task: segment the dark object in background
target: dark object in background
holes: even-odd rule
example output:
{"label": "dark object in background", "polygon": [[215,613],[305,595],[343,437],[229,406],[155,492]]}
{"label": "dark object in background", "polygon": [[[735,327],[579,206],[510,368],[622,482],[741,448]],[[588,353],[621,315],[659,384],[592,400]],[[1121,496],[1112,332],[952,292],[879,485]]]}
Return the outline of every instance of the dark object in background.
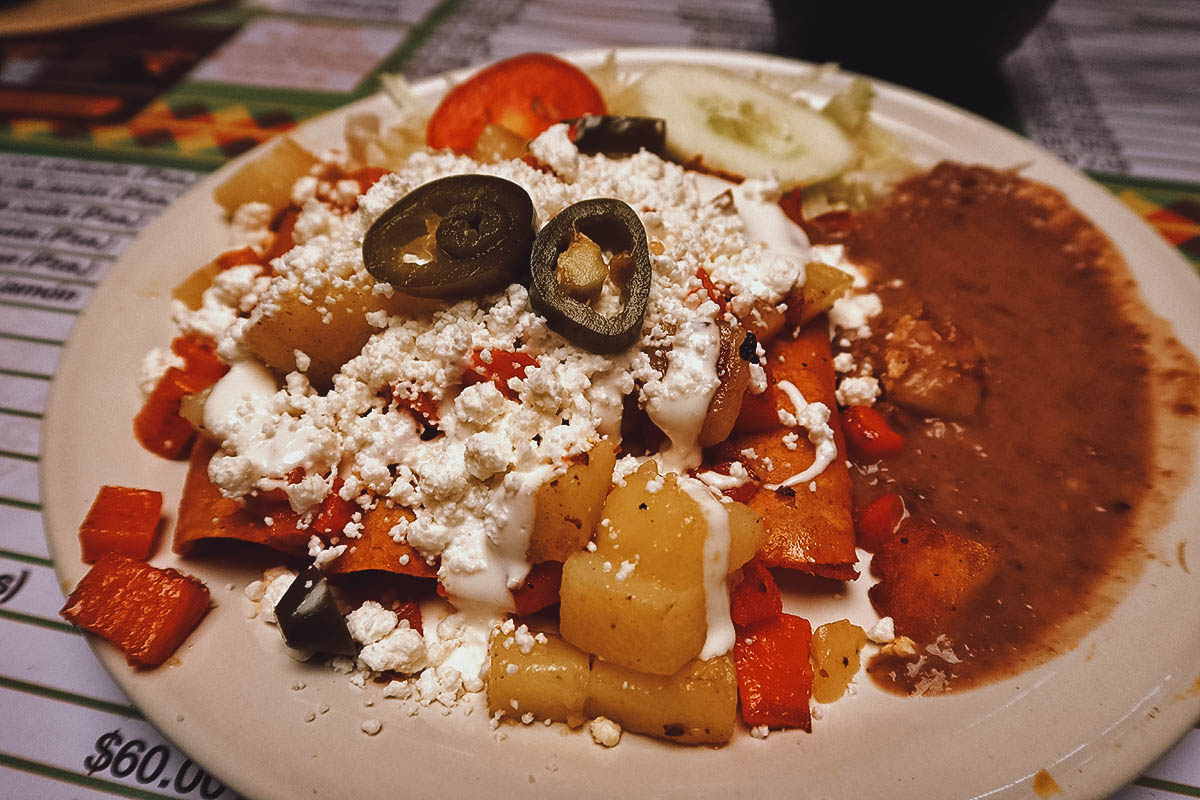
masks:
{"label": "dark object in background", "polygon": [[1045,16],[1054,0],[1008,0],[1004,2],[975,3],[968,0],[919,0],[883,2],[772,0],[780,37],[780,52],[809,61],[838,63],[843,68],[917,89],[995,119],[1003,119],[1011,106],[1006,85],[1000,73],[1000,63]]}
{"label": "dark object in background", "polygon": [[92,28],[0,39],[0,121],[16,117],[113,124],[125,122],[171,86],[236,30],[233,25],[189,24],[183,16],[164,14]]}

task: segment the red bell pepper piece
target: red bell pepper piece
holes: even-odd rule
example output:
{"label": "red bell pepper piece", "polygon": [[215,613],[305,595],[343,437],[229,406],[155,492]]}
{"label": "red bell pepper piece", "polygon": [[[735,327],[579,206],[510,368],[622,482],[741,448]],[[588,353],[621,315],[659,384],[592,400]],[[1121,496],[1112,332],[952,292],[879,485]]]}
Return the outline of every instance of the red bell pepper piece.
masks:
{"label": "red bell pepper piece", "polygon": [[864,549],[873,553],[879,552],[887,543],[893,539],[898,528],[906,513],[903,499],[896,493],[887,493],[877,498],[860,511],[855,526],[857,544]]}
{"label": "red bell pepper piece", "polygon": [[299,214],[299,208],[291,206],[280,213],[272,226],[274,233],[271,243],[261,260],[265,264],[291,250],[294,245],[293,231]]}
{"label": "red bell pepper piece", "polygon": [[705,291],[711,300],[718,305],[722,314],[726,313],[727,307],[727,302],[724,295],[712,280],[709,272],[702,267],[698,267],[696,273]]}
{"label": "red bell pepper piece", "polygon": [[122,555],[109,553],[101,557],[74,589],[60,613],[67,620],[104,638],[123,651],[130,665],[156,667],[171,656],[208,610],[210,597],[208,589],[197,579],[172,569],[160,569]]}
{"label": "red bell pepper piece", "polygon": [[811,628],[808,620],[792,615],[781,615],[739,628],[734,650],[742,718],[749,726],[766,725],[773,727],[797,727],[811,731],[810,700],[813,675],[809,659],[811,646]]}
{"label": "red bell pepper piece", "polygon": [[361,510],[357,504],[343,499],[340,495],[340,491],[344,482],[339,478],[335,478],[331,491],[325,497],[321,502],[311,525],[311,531],[327,536],[340,535],[351,521],[354,513]]}
{"label": "red bell pepper piece", "polygon": [[408,620],[410,627],[420,633],[423,633],[423,623],[421,610],[419,602],[413,601],[404,601],[393,604],[393,609],[400,620]]}
{"label": "red bell pepper piece", "polygon": [[160,516],[163,498],[159,491],[102,485],[79,530],[82,558],[85,563],[95,563],[98,558],[107,553],[118,553],[144,561],[151,553]]}
{"label": "red bell pepper piece", "polygon": [[349,179],[354,180],[359,184],[360,190],[360,194],[364,194],[379,180],[385,175],[389,173],[389,170],[379,167],[373,167],[367,166],[354,171],[349,174]]}
{"label": "red bell pepper piece", "polygon": [[492,350],[488,351],[488,357],[485,361],[482,350],[476,349],[472,355],[471,364],[463,374],[464,386],[490,380],[508,399],[516,400],[519,396],[508,384],[509,379],[524,378],[528,367],[538,366],[538,361],[527,353]]}
{"label": "red bell pepper piece", "polygon": [[224,252],[215,259],[213,263],[218,271],[223,271],[236,266],[251,264],[262,264],[262,259],[252,247],[244,247]]}
{"label": "red bell pepper piece", "polygon": [[554,561],[546,561],[533,566],[527,576],[523,584],[512,592],[516,615],[523,616],[532,614],[559,603],[560,591],[563,563]]}
{"label": "red bell pepper piece", "polygon": [[776,617],[782,613],[782,605],[781,594],[772,575],[758,558],[754,558],[743,567],[743,577],[731,594],[731,617],[736,626],[744,626]]}
{"label": "red bell pepper piece", "polygon": [[171,344],[172,351],[184,360],[185,364],[184,370],[197,387],[194,391],[200,391],[215,383],[228,371],[228,366],[217,357],[215,342],[206,337],[195,335],[184,335],[174,339]]}
{"label": "red bell pepper piece", "polygon": [[852,406],[843,413],[842,418],[848,445],[859,456],[871,462],[900,453],[903,449],[903,438],[893,430],[879,411],[869,406]]}
{"label": "red bell pepper piece", "polygon": [[161,377],[134,420],[135,437],[146,449],[165,458],[176,460],[186,458],[196,434],[190,423],[179,415],[182,397],[207,389],[229,370],[215,355],[215,344],[203,337],[185,336],[176,338],[172,343],[172,350],[186,362],[184,368],[170,367]]}

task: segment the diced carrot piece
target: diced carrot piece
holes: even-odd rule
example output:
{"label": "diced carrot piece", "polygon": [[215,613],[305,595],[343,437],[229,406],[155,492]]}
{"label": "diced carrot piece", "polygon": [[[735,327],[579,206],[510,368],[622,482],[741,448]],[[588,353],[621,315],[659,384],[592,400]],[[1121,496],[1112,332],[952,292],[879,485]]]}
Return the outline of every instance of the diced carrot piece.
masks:
{"label": "diced carrot piece", "polygon": [[518,395],[508,384],[509,379],[524,378],[528,368],[538,365],[537,359],[527,353],[490,350],[485,358],[482,350],[476,349],[473,354],[471,364],[464,373],[463,380],[465,386],[490,380],[508,399],[516,400]]}
{"label": "diced carrot piece", "polygon": [[210,596],[207,587],[197,579],[172,569],[160,569],[122,555],[109,553],[101,557],[75,588],[60,613],[67,620],[106,639],[125,653],[128,662],[132,665],[151,667],[159,665],[174,653],[208,610]]}
{"label": "diced carrot piece", "polygon": [[587,76],[576,67],[552,55],[541,53],[529,53],[498,62],[484,69],[450,91],[432,114],[427,126],[426,137],[428,146],[434,149],[449,148],[459,153],[467,153],[474,147],[486,124],[497,124],[528,140],[533,138],[556,122],[585,115],[606,113],[606,105],[600,92]]}
{"label": "diced carrot piece", "polygon": [[869,590],[869,597],[880,614],[893,617],[897,631],[920,642],[931,642],[944,631],[949,619],[994,572],[997,566],[994,552],[989,547],[920,519],[909,517],[901,526],[897,533],[873,558],[871,569],[881,580]]}
{"label": "diced carrot piece", "polygon": [[522,616],[533,614],[558,603],[562,576],[563,563],[555,561],[546,561],[533,566],[521,587],[512,591],[516,614]]}
{"label": "diced carrot piece", "polygon": [[[785,428],[779,420],[778,409],[793,411],[790,398],[778,388],[779,381],[790,381],[809,402],[821,402],[831,409],[836,408],[834,375],[825,316],[819,316],[791,336],[783,334],[771,342],[764,364],[769,389],[759,396],[768,407],[775,426],[754,433],[736,429],[727,440],[706,452],[710,464],[739,459],[746,462],[764,482],[747,504],[762,516],[768,539],[759,554],[765,565],[786,567],[837,580],[851,580],[858,577],[852,511],[852,486],[844,458],[846,447],[837,413],[829,417],[839,455],[812,481],[798,486],[769,490],[766,485],[779,484],[812,465],[816,453],[803,428]],[[794,441],[783,439],[788,432],[798,434]],[[752,459],[744,454],[751,451],[756,455]]]}
{"label": "diced carrot piece", "polygon": [[876,553],[892,540],[906,512],[903,500],[898,494],[888,493],[880,496],[861,510],[855,523],[856,539],[858,545],[869,552]]}
{"label": "diced carrot piece", "polygon": [[783,614],[738,629],[734,650],[742,718],[750,726],[793,727],[811,731],[810,702],[813,674],[809,658],[811,645],[811,626],[807,620],[793,615]]}
{"label": "diced carrot piece", "polygon": [[775,617],[782,613],[782,601],[779,589],[772,575],[758,558],[754,558],[743,567],[743,577],[731,594],[731,617],[736,626],[744,626]]}
{"label": "diced carrot piece", "polygon": [[85,563],[93,563],[105,553],[119,553],[138,560],[146,560],[151,553],[162,508],[162,494],[156,491],[106,485],[101,487],[80,528],[82,559]]}
{"label": "diced carrot piece", "polygon": [[852,406],[843,413],[842,418],[848,444],[854,453],[872,463],[903,451],[903,438],[891,428],[882,414],[874,408],[866,406]]}

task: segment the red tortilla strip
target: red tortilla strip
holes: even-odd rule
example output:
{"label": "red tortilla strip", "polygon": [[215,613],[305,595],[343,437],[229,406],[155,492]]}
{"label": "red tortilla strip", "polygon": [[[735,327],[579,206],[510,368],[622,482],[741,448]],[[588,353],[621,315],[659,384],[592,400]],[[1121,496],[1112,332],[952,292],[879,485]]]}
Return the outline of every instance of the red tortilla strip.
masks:
{"label": "red tortilla strip", "polygon": [[200,438],[193,447],[180,503],[173,544],[174,552],[184,556],[193,554],[200,542],[225,539],[244,541],[267,546],[292,555],[306,555],[310,532],[297,527],[298,516],[284,505],[270,512],[271,525],[265,524],[263,512],[249,512],[239,501],[224,497],[208,478],[208,464],[217,447],[208,440]]}
{"label": "red tortilla strip", "polygon": [[[759,398],[751,395],[754,424],[742,425],[725,442],[713,449],[711,461],[742,460],[762,479],[762,485],[778,484],[810,467],[815,457],[815,448],[809,441],[804,428],[785,428],[778,420],[778,409],[794,411],[791,401],[777,385],[779,381],[790,381],[809,402],[822,402],[834,411],[830,418],[839,455],[815,480],[815,491],[810,491],[808,483],[774,491],[760,487],[747,504],[764,518],[768,540],[758,554],[766,565],[790,568],[828,578],[850,580],[857,578],[851,482],[845,462],[846,444],[836,409],[835,382],[825,316],[821,315],[796,332],[796,339],[784,333],[771,343],[765,363],[769,387]],[[793,432],[800,434],[793,450],[784,443],[784,436]],[[772,428],[764,430],[772,415],[776,421]],[[743,454],[745,450],[753,450],[755,458]]]}
{"label": "red tortilla strip", "polygon": [[424,557],[405,541],[395,542],[391,535],[392,528],[403,520],[411,521],[415,516],[407,509],[385,506],[382,502],[363,514],[361,537],[351,538],[342,535],[332,537],[330,545],[347,544],[347,550],[339,557],[328,564],[325,571],[329,574],[342,574],[367,570],[379,570],[418,577],[433,578],[437,577],[437,567],[427,563]]}

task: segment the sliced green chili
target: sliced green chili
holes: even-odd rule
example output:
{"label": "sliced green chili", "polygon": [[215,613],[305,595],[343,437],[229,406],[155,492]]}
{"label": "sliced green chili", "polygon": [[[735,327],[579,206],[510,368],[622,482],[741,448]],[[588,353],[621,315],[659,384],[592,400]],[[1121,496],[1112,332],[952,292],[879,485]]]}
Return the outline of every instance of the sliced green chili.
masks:
{"label": "sliced green chili", "polygon": [[362,250],[365,267],[372,276],[406,294],[423,297],[450,298],[484,294],[527,279],[530,251],[535,233],[533,204],[525,189],[510,181],[489,175],[460,175],[439,179],[418,187],[392,206],[372,224],[364,237]]}
{"label": "sliced green chili", "polygon": [[[537,235],[531,258],[530,298],[534,309],[545,317],[552,329],[579,346],[597,353],[615,353],[627,348],[638,338],[646,311],[652,275],[645,229],[634,210],[617,199],[590,199],[570,206],[552,219]],[[560,284],[556,273],[559,257],[569,247],[576,232],[581,233],[609,252],[627,254],[632,265],[622,292],[622,308],[613,317],[602,316],[585,303],[570,297]]]}

